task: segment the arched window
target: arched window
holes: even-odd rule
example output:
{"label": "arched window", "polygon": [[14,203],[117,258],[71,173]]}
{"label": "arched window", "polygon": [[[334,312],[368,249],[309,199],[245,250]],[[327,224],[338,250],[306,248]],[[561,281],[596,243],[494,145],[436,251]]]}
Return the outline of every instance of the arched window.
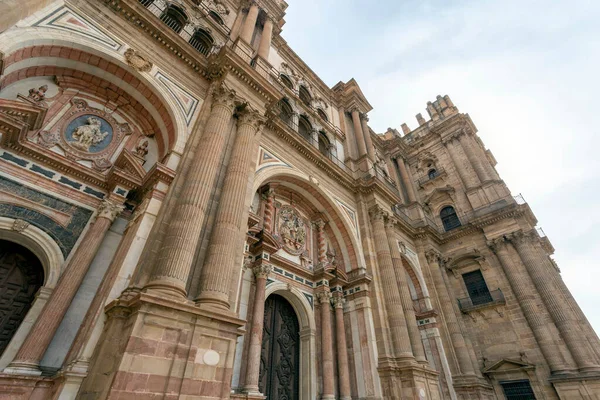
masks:
{"label": "arched window", "polygon": [[302,102],[310,106],[312,99],[312,98],[308,90],[305,86],[300,86],[299,91],[299,96]]}
{"label": "arched window", "polygon": [[208,15],[216,22],[220,25],[224,25],[224,22],[222,18],[217,13],[213,11],[209,11]]}
{"label": "arched window", "polygon": [[460,220],[459,220],[454,208],[451,206],[447,206],[442,209],[440,213],[440,217],[442,221],[444,228],[446,232],[461,226]]}
{"label": "arched window", "polygon": [[318,140],[319,150],[322,154],[328,157],[329,157],[331,153],[330,149],[331,145],[329,140],[324,132],[320,131],[318,136]]}
{"label": "arched window", "polygon": [[149,7],[154,1],[155,0],[138,0],[140,4],[141,4],[145,7]]}
{"label": "arched window", "polygon": [[306,116],[302,115],[301,117],[300,115],[299,122],[298,131],[302,137],[303,136],[307,141],[312,141],[312,126]]}
{"label": "arched window", "polygon": [[428,175],[429,179],[431,179],[435,178],[438,174],[437,170],[435,169],[431,169],[430,171],[429,169]]}
{"label": "arched window", "polygon": [[187,24],[188,18],[185,12],[178,6],[171,5],[161,14],[160,18],[167,26],[177,33],[180,33],[186,24]]}
{"label": "arched window", "polygon": [[280,112],[279,115],[282,120],[287,124],[291,126],[293,119],[293,110],[287,99],[282,99],[279,103]]}
{"label": "arched window", "polygon": [[328,121],[328,118],[326,114],[323,110],[319,108],[318,110],[317,108],[317,112],[321,119],[325,120],[323,121]]}
{"label": "arched window", "polygon": [[293,84],[291,80],[288,76],[284,74],[280,74],[280,78],[284,85],[290,89],[294,90],[293,89]]}
{"label": "arched window", "polygon": [[190,39],[189,42],[196,50],[202,54],[207,55],[209,54],[214,44],[214,40],[208,32],[202,29],[198,28]]}

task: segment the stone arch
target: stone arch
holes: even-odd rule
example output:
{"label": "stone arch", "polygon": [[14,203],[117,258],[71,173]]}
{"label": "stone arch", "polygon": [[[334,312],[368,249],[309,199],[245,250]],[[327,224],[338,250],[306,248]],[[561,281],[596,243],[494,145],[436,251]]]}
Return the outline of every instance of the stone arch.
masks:
{"label": "stone arch", "polygon": [[[186,117],[177,105],[176,101],[164,86],[153,76],[156,71],[156,67],[144,72],[136,70],[127,64],[124,47],[118,51],[107,47],[92,39],[44,27],[27,27],[8,31],[0,35],[0,53],[4,54],[4,64],[0,84],[2,88],[21,79],[51,73],[42,66],[53,66],[81,70],[84,65],[87,73],[124,89],[148,110],[149,114],[158,121],[163,139],[163,156],[170,150],[182,152],[187,138],[187,126]],[[154,97],[153,101],[160,105],[156,108],[147,97]],[[21,66],[18,62],[27,58],[27,64]],[[48,64],[47,57],[59,59]],[[15,72],[14,76],[7,81],[8,75]]]}
{"label": "stone arch", "polygon": [[402,258],[403,265],[405,269],[407,277],[411,282],[416,292],[420,296],[419,300],[425,303],[421,305],[427,309],[431,309],[432,305],[428,288],[421,269],[417,262],[411,260],[403,253]]}
{"label": "stone arch", "polygon": [[292,306],[297,315],[300,326],[300,394],[299,398],[302,400],[310,400],[316,398],[317,383],[316,370],[316,327],[313,308],[304,294],[298,289],[285,283],[275,282],[267,286],[265,294],[265,300],[272,294],[276,294],[281,296],[287,300]]}
{"label": "stone arch", "polygon": [[44,282],[24,319],[15,333],[0,359],[0,370],[4,369],[13,359],[45,305],[60,276],[62,267],[65,260],[59,246],[50,236],[40,229],[32,225],[27,226],[21,230],[15,230],[14,227],[18,226],[13,218],[0,217],[0,240],[4,240],[16,243],[28,249],[38,258],[42,265],[44,272]]}
{"label": "stone arch", "polygon": [[353,225],[354,223],[329,194],[319,186],[318,182],[313,178],[296,170],[291,169],[287,167],[273,167],[263,169],[255,175],[253,193],[268,182],[277,182],[285,184],[289,187],[299,189],[303,192],[304,197],[328,217],[331,227],[336,239],[340,245],[344,258],[348,263],[346,266],[346,272],[363,266],[361,248],[358,241],[357,227]]}

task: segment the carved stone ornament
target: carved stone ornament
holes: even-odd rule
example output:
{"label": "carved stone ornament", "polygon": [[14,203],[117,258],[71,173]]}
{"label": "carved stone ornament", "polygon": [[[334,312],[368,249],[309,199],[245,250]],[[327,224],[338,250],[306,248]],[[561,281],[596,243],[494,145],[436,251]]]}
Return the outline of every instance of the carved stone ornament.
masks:
{"label": "carved stone ornament", "polygon": [[334,308],[343,308],[344,305],[346,301],[344,297],[343,296],[335,295],[332,300]]}
{"label": "carved stone ornament", "polygon": [[12,230],[20,233],[21,232],[22,232],[29,227],[30,223],[26,221],[20,219],[16,219],[13,223],[12,228]]}
{"label": "carved stone ornament", "polygon": [[29,90],[29,94],[26,98],[37,104],[43,105],[46,98],[46,93],[48,89],[48,85],[44,85],[40,87],[36,89],[37,88],[32,88]]}
{"label": "carved stone ornament", "polygon": [[304,251],[306,246],[307,230],[304,222],[295,209],[289,206],[285,206],[280,209],[279,216],[280,223],[279,228],[279,234],[283,243],[285,250],[294,255],[301,255]]}
{"label": "carved stone ornament", "polygon": [[253,268],[253,272],[257,279],[258,278],[264,278],[266,279],[270,273],[271,273],[272,269],[271,265],[267,264],[262,264]]}
{"label": "carved stone ornament", "polygon": [[97,218],[106,218],[112,221],[124,210],[124,206],[119,204],[115,204],[109,201],[105,200],[99,205]]}
{"label": "carved stone ornament", "polygon": [[153,65],[148,59],[135,50],[130,47],[124,54],[127,64],[136,70],[140,72],[147,72],[151,70]]}
{"label": "carved stone ornament", "polygon": [[324,291],[317,293],[316,296],[320,304],[329,303],[332,297],[332,295],[330,291]]}
{"label": "carved stone ornament", "polygon": [[135,154],[139,157],[145,160],[146,155],[148,154],[148,150],[149,144],[148,140],[143,140],[136,146],[135,150]]}
{"label": "carved stone ornament", "polygon": [[111,133],[110,131],[102,131],[102,119],[92,116],[88,116],[83,124],[76,126],[71,133],[71,139],[70,144],[78,149],[89,152],[91,146],[96,145],[103,142]]}
{"label": "carved stone ornament", "polygon": [[43,147],[48,148],[50,148],[56,145],[60,140],[60,136],[58,132],[52,131],[40,131],[38,134],[38,139],[37,143]]}
{"label": "carved stone ornament", "polygon": [[225,87],[222,85],[217,87],[213,91],[213,102],[212,106],[220,105],[225,106],[233,110],[236,104],[237,99],[236,92]]}
{"label": "carved stone ornament", "polygon": [[247,107],[237,113],[238,119],[238,126],[245,124],[252,126],[257,132],[261,129],[265,122],[265,118],[258,112]]}

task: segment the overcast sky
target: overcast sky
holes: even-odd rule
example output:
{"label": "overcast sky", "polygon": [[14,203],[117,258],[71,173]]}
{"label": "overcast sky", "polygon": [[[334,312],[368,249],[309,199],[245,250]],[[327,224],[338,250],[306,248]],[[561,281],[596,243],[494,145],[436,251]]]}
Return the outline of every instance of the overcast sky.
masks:
{"label": "overcast sky", "polygon": [[527,0],[287,0],[289,4],[282,35],[290,45],[329,86],[355,77],[374,109],[370,114],[370,126],[381,134],[389,127],[399,128],[404,121],[413,129],[418,125],[414,117],[419,111],[427,118],[425,105],[439,94],[448,94],[461,112],[469,113],[479,130],[479,135],[498,160],[497,170],[514,194],[522,193],[556,249],[554,257],[562,271],[562,276],[597,332],[600,332],[600,207],[600,131],[600,1],[570,0],[531,1]]}

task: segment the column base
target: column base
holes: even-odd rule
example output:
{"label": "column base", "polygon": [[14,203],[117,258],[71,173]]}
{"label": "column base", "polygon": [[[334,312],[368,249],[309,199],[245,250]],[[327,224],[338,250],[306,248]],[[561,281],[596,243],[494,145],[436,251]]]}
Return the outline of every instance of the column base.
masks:
{"label": "column base", "polygon": [[203,307],[196,307],[188,301],[158,295],[149,292],[115,300],[106,307],[107,322],[94,359],[90,360],[90,370],[80,389],[80,396],[88,400],[99,400],[129,396],[133,398],[141,393],[148,397],[175,398],[184,397],[190,400],[204,398],[228,398],[230,394],[234,355],[237,337],[243,333],[244,322],[232,314]]}
{"label": "column base", "polygon": [[6,374],[16,375],[35,376],[41,376],[42,372],[39,367],[39,363],[32,363],[15,361],[11,363],[2,371]]}
{"label": "column base", "polygon": [[412,365],[404,366],[398,368],[397,371],[401,389],[401,398],[430,399],[442,398],[442,393],[440,393],[439,380],[439,373],[430,368],[414,362]]}
{"label": "column base", "polygon": [[232,393],[230,397],[231,399],[250,400],[266,400],[266,396],[257,391],[255,392],[246,392],[244,388],[244,392]]}
{"label": "column base", "polygon": [[494,388],[482,378],[478,377],[475,375],[459,375],[452,377],[453,382],[453,386],[458,397],[461,398],[484,399],[488,399],[494,396]]}
{"label": "column base", "polygon": [[321,400],[336,400],[336,399],[335,395],[322,395],[321,398]]}

